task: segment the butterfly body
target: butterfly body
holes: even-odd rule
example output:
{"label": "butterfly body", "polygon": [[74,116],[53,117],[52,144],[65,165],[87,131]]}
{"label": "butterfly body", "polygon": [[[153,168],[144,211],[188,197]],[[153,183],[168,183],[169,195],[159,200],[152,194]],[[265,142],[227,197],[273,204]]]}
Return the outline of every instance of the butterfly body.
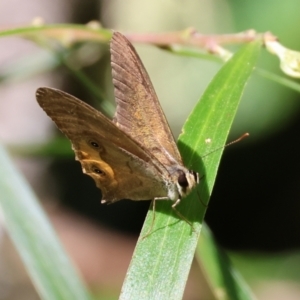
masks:
{"label": "butterfly body", "polygon": [[196,172],[188,170],[184,165],[174,139],[147,73],[133,47],[127,39],[119,33],[115,32],[111,42],[111,58],[113,81],[117,106],[113,121],[105,117],[102,113],[80,100],[64,92],[50,88],[39,88],[36,94],[37,100],[40,105],[72,143],[76,158],[81,164],[84,173],[92,177],[102,192],[103,202],[113,202],[123,199],[139,200],[162,199],[169,199],[179,203],[180,199],[188,194],[199,183],[199,177]]}

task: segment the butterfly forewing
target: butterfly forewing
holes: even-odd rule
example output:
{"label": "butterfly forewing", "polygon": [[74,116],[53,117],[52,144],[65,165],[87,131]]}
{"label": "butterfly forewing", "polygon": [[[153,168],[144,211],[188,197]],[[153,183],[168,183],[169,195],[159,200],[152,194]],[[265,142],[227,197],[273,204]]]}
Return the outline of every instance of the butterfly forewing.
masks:
{"label": "butterfly forewing", "polygon": [[141,61],[132,45],[121,33],[114,32],[111,43],[111,59],[113,83],[115,88],[115,96],[117,107],[114,120],[119,127],[150,152],[161,162],[161,164],[167,166],[177,164],[182,164],[182,160],[165,116],[162,110],[149,77]]}

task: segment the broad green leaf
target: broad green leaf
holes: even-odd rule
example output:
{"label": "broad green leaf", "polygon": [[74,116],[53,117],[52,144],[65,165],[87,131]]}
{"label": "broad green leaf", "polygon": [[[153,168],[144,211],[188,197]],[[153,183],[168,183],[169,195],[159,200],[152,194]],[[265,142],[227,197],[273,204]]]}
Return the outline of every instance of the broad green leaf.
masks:
{"label": "broad green leaf", "polygon": [[181,214],[193,224],[193,229],[172,210],[170,201],[157,201],[155,215],[155,222],[150,234],[146,237],[142,238],[150,229],[154,213],[150,210],[141,233],[141,237],[138,242],[121,293],[120,299],[141,300],[145,299],[174,300],[182,298],[186,282],[198,240],[206,208],[202,203],[208,203],[212,190],[221,156],[222,150],[216,151],[207,156],[202,156],[225,144],[227,137],[246,83],[255,65],[261,45],[259,40],[246,45],[223,66],[209,85],[201,99],[196,106],[183,127],[183,132],[179,138],[179,146],[186,165],[199,172],[202,177],[197,193],[195,191],[180,203],[177,207]]}
{"label": "broad green leaf", "polygon": [[8,233],[14,243],[41,298],[48,300],[57,300],[76,299],[81,300],[92,299],[59,242],[55,233],[31,189],[15,167],[6,152],[0,144],[0,189],[1,193],[0,200],[0,207],[2,211]]}

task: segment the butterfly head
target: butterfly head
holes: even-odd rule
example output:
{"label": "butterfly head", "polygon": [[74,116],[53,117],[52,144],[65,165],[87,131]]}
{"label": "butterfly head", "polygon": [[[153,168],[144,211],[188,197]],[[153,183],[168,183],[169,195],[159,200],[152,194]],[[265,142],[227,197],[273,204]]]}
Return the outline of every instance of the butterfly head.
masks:
{"label": "butterfly head", "polygon": [[191,191],[199,182],[199,174],[196,172],[191,170],[187,170],[186,172],[181,171],[179,175],[178,176],[177,182],[177,186],[180,197],[184,197],[188,195]]}
{"label": "butterfly head", "polygon": [[184,197],[188,195],[191,191],[199,182],[199,174],[196,172],[191,170],[183,169],[179,169],[181,170],[177,170],[176,175],[175,183],[173,186],[173,188],[169,188],[168,197],[170,199],[174,201],[175,201]]}

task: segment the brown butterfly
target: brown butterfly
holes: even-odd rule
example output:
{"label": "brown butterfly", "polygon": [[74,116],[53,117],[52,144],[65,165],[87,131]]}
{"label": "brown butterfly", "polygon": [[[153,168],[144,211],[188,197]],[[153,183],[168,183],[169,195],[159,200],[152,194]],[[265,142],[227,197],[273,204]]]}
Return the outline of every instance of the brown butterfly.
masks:
{"label": "brown butterfly", "polygon": [[120,33],[114,32],[110,43],[112,75],[117,106],[113,121],[105,117],[102,113],[76,98],[66,93],[55,89],[43,87],[37,90],[36,97],[39,104],[71,142],[77,159],[81,163],[83,172],[90,176],[95,180],[97,187],[101,189],[103,197],[102,203],[118,201],[122,199],[141,200],[148,200],[169,199],[174,201],[173,209],[178,205],[182,197],[186,196],[199,182],[199,174],[185,167],[168,124],[148,75],[138,55],[130,42]]}

